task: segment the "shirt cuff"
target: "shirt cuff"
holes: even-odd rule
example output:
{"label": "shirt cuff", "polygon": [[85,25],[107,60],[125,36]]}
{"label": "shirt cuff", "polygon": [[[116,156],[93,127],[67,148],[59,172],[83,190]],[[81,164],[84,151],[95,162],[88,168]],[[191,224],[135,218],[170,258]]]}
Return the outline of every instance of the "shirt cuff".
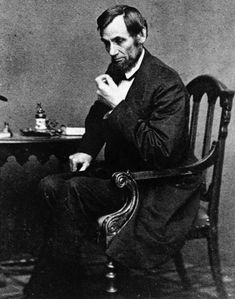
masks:
{"label": "shirt cuff", "polygon": [[104,120],[108,118],[109,116],[113,111],[113,109],[111,110],[106,113],[105,114],[103,117]]}

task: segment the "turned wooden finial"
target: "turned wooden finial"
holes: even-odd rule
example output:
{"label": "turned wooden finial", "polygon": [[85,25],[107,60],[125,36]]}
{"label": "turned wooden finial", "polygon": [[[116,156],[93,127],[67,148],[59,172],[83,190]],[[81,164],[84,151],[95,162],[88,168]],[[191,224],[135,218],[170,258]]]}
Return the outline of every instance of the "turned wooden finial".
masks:
{"label": "turned wooden finial", "polygon": [[107,264],[107,269],[106,278],[108,282],[106,290],[106,292],[111,293],[116,293],[118,289],[117,290],[116,283],[116,277],[115,268],[113,262],[109,260]]}

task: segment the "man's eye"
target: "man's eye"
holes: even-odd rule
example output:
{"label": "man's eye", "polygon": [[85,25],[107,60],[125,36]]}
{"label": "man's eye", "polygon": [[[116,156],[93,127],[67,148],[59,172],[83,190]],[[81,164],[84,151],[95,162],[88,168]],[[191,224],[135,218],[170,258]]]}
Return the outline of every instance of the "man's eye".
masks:
{"label": "man's eye", "polygon": [[119,46],[124,40],[121,38],[116,38],[115,41]]}

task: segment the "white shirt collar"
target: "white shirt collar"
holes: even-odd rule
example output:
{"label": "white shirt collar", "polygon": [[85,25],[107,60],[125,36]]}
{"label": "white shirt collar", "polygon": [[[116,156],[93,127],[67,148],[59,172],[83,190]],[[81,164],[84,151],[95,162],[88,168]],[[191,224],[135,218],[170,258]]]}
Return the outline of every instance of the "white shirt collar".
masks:
{"label": "white shirt collar", "polygon": [[140,67],[144,57],[145,51],[144,47],[142,51],[142,52],[137,62],[133,68],[129,71],[125,73],[127,79],[129,79]]}

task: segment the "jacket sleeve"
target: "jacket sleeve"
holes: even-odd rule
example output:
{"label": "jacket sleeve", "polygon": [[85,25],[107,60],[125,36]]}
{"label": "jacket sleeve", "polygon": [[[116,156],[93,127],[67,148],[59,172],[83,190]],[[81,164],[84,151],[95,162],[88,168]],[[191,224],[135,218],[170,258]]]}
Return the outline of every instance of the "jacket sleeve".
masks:
{"label": "jacket sleeve", "polygon": [[99,152],[104,144],[105,140],[103,124],[103,117],[110,109],[108,106],[103,103],[99,101],[96,101],[92,107],[90,109],[85,121],[85,134],[84,134],[78,149],[79,152],[83,152],[88,154],[95,158],[96,156]]}
{"label": "jacket sleeve", "polygon": [[141,116],[140,109],[136,107],[135,101],[122,101],[113,111],[107,120],[110,126],[120,131],[128,143],[133,145],[138,150],[141,157],[149,166],[157,168],[161,165],[165,165],[177,160],[183,154],[186,141],[185,139],[187,134],[187,112],[186,106],[187,92],[181,80],[173,80],[165,85],[163,83],[157,87],[153,89],[150,102],[148,107],[149,111],[148,115],[145,119]]}

